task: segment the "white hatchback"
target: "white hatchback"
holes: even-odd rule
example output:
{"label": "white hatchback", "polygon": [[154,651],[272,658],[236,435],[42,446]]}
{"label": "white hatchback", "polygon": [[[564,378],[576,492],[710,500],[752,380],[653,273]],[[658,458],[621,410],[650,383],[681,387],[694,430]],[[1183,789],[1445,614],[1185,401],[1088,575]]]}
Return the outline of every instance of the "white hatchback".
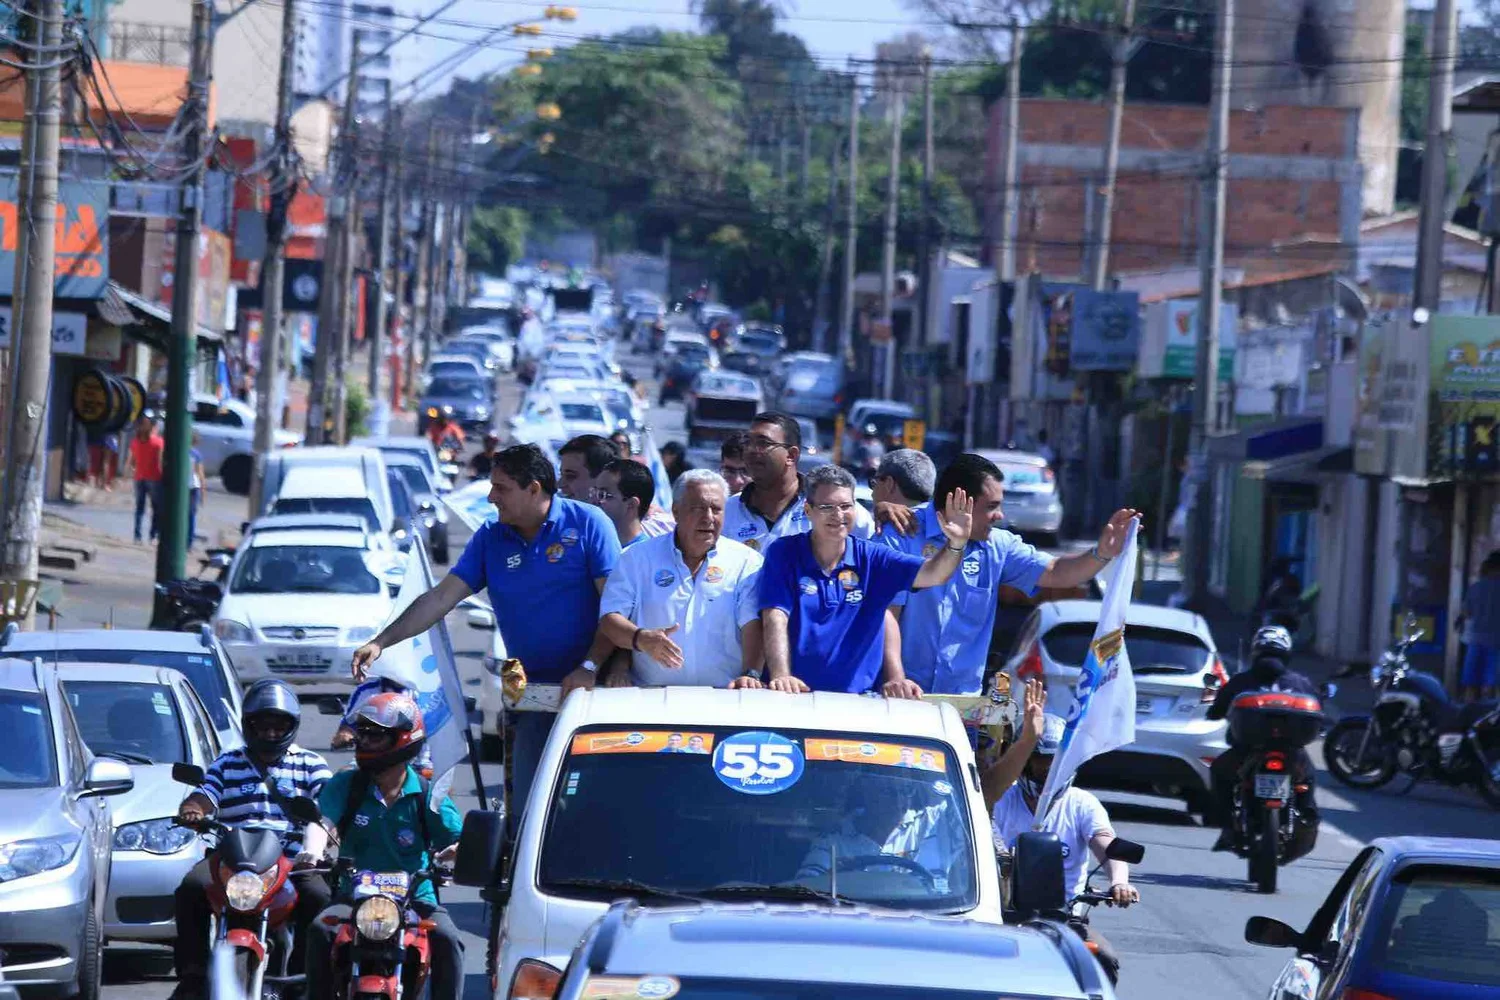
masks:
{"label": "white hatchback", "polygon": [[[1080,772],[1080,783],[1185,799],[1191,811],[1200,812],[1207,804],[1210,765],[1226,748],[1227,723],[1205,717],[1219,687],[1229,679],[1207,624],[1201,616],[1176,609],[1132,603],[1127,613],[1125,641],[1136,683],[1136,741],[1128,747],[1092,759]],[[1015,687],[1032,677],[1043,677],[1048,691],[1047,711],[1066,717],[1076,704],[1076,684],[1102,608],[1098,601],[1067,600],[1042,603],[1026,619],[1003,669]]]}

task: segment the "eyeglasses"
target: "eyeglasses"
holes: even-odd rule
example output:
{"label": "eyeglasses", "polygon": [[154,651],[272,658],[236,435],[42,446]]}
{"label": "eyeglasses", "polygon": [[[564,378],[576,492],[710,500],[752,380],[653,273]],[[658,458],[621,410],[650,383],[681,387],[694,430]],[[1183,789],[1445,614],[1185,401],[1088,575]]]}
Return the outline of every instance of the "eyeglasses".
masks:
{"label": "eyeglasses", "polygon": [[827,516],[836,514],[839,515],[846,515],[852,512],[855,505],[852,503],[844,503],[840,504],[818,504],[812,505],[814,511],[820,515]]}
{"label": "eyeglasses", "polygon": [[619,498],[620,495],[610,491],[596,488],[591,491],[592,497],[595,501],[611,501]]}
{"label": "eyeglasses", "polygon": [[745,446],[747,450],[764,451],[771,450],[777,448],[788,448],[786,443],[772,440],[763,436],[749,436]]}

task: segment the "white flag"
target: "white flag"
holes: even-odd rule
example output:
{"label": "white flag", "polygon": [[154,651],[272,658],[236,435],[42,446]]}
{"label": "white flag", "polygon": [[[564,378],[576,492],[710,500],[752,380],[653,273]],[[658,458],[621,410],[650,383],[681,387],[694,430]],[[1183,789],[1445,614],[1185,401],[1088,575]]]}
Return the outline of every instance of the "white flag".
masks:
{"label": "white flag", "polygon": [[1054,800],[1086,760],[1135,741],[1136,688],[1124,640],[1126,616],[1136,577],[1138,518],[1131,521],[1124,550],[1109,569],[1099,620],[1077,683],[1076,703],[1068,718],[1063,738],[1035,811],[1037,829],[1042,829]]}
{"label": "white flag", "polygon": [[[401,683],[413,691],[426,728],[436,785],[467,756],[468,745],[463,731],[468,722],[463,692],[445,622],[441,619],[431,630],[389,648],[376,663],[373,672]],[[392,621],[434,583],[423,547],[418,543],[411,547],[405,576],[391,613]],[[431,800],[435,808],[442,797],[434,793]]]}

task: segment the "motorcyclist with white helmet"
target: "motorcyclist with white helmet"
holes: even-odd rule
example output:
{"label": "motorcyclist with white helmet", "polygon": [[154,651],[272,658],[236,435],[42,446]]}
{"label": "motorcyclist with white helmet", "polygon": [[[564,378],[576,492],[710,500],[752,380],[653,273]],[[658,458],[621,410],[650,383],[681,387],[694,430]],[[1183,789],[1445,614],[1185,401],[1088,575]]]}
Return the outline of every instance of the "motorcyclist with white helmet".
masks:
{"label": "motorcyclist with white helmet", "polygon": [[[1043,684],[1035,679],[1027,682],[1023,705],[1023,728],[1020,736],[982,777],[982,787],[997,842],[1013,852],[1018,836],[1037,827],[1035,811],[1055,758],[1060,751],[1066,724],[1061,717],[1044,713],[1046,696]],[[1071,780],[1054,798],[1039,829],[1058,835],[1064,851],[1064,885],[1070,897],[1082,893],[1087,883],[1089,853],[1107,867],[1113,904],[1124,908],[1140,900],[1138,891],[1130,884],[1128,864],[1106,859],[1105,852],[1116,836],[1105,808],[1093,794],[1073,786]],[[1087,939],[1096,945],[1098,960],[1113,980],[1118,974],[1119,960],[1110,943],[1090,925]]]}

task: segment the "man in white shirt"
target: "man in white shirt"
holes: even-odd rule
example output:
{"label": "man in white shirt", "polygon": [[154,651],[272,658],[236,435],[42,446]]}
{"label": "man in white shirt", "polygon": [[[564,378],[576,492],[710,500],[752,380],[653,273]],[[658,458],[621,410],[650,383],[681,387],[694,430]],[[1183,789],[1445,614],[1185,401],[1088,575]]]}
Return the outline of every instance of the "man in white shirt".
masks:
{"label": "man in white shirt", "polygon": [[682,685],[724,687],[759,687],[764,656],[759,616],[758,581],[762,557],[745,545],[720,537],[729,488],[717,472],[696,469],[685,472],[674,485],[675,532],[641,540],[624,551],[601,596],[599,632],[618,648],[632,651],[629,679],[616,670],[604,679],[608,686],[632,682],[645,686]]}
{"label": "man in white shirt", "polygon": [[[1044,714],[1045,690],[1040,681],[1032,680],[1027,683],[1024,703],[1022,735],[982,777],[983,795],[991,812],[995,839],[1013,852],[1018,836],[1036,826],[1035,808],[1060,747],[1067,723],[1058,716]],[[1070,785],[1056,797],[1040,829],[1058,835],[1064,851],[1064,886],[1070,897],[1082,892],[1087,882],[1089,854],[1105,865],[1110,877],[1110,892],[1115,906],[1126,907],[1139,900],[1139,893],[1129,882],[1129,866],[1123,862],[1106,860],[1105,851],[1116,836],[1106,811],[1095,795]],[[1098,946],[1097,957],[1113,981],[1117,977],[1119,960],[1110,943],[1090,926],[1087,938]]]}

